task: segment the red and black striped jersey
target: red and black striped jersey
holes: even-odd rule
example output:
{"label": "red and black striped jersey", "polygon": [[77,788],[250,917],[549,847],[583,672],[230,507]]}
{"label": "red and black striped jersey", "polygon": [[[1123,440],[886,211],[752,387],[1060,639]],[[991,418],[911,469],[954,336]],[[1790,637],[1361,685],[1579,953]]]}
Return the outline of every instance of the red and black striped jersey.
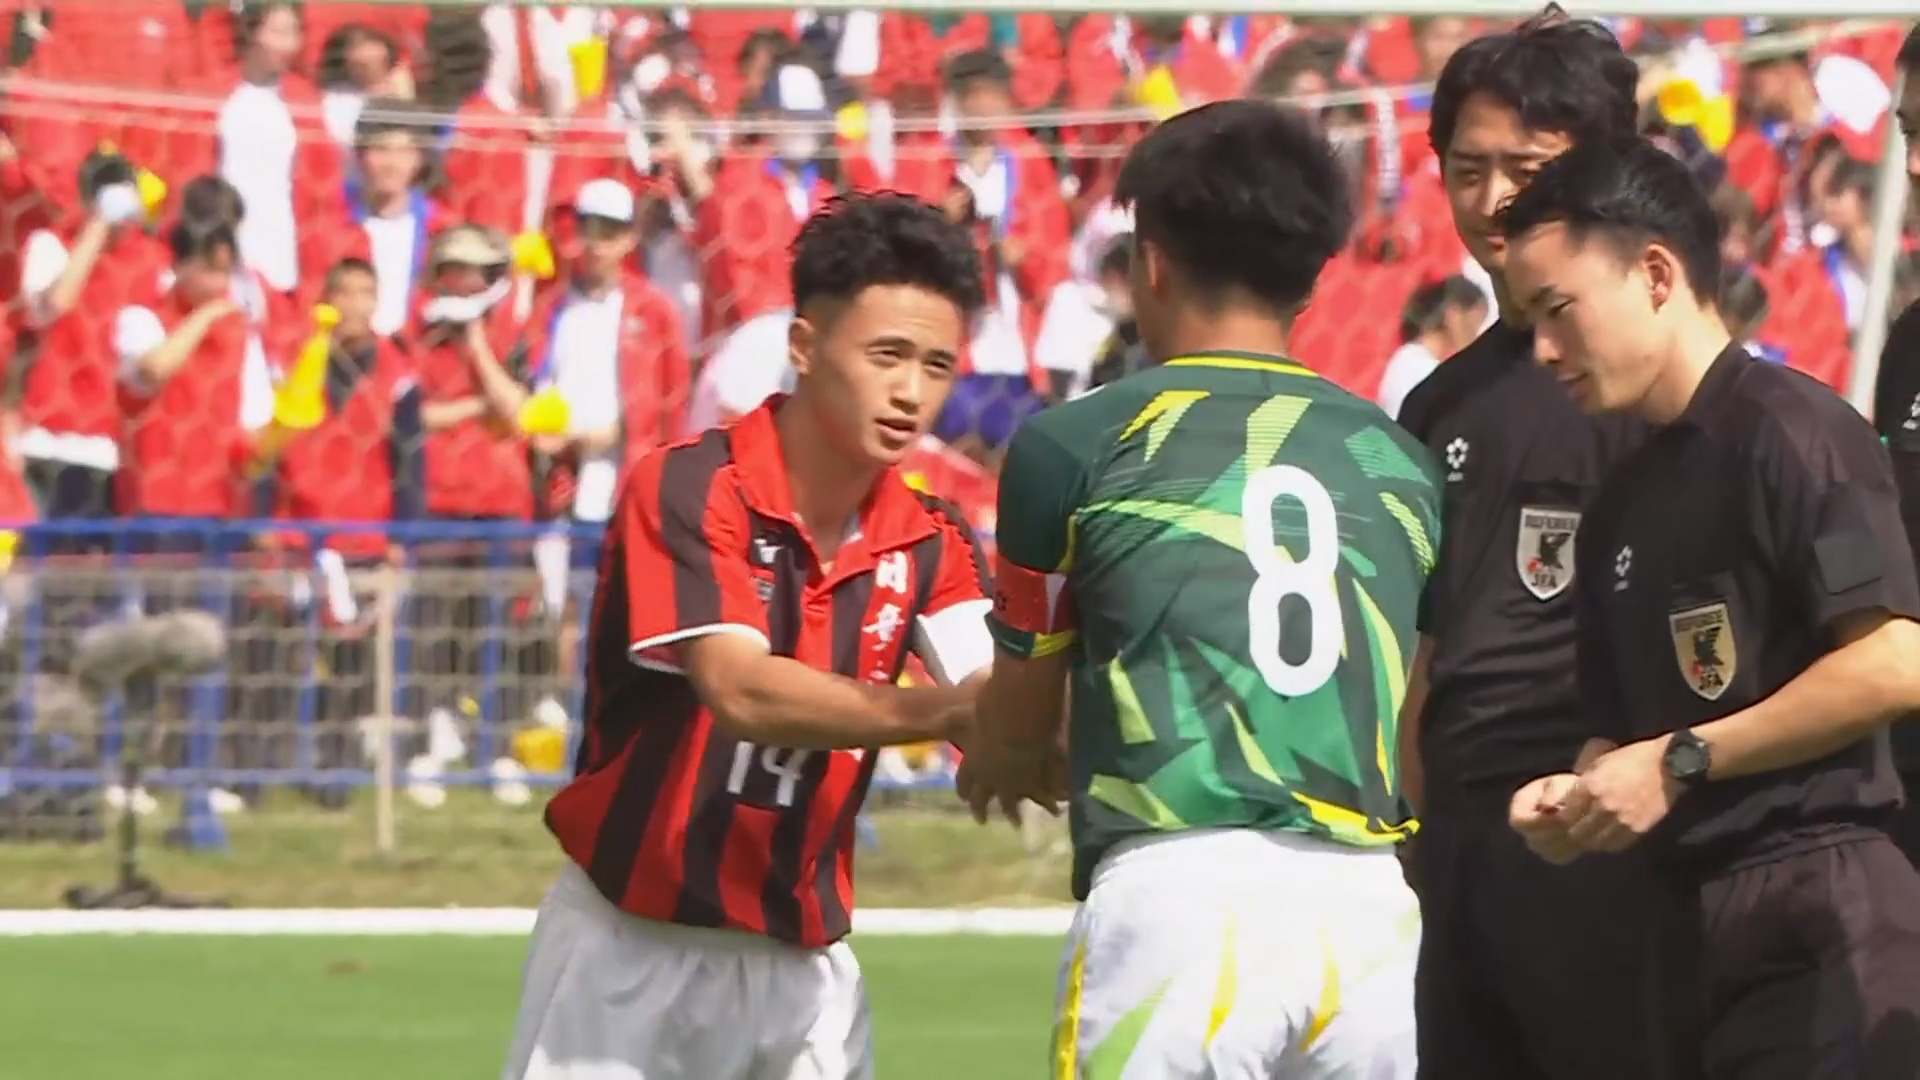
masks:
{"label": "red and black striped jersey", "polygon": [[914,491],[893,473],[880,479],[851,536],[825,571],[793,509],[773,416],[783,399],[776,398],[734,424],[653,452],[637,462],[624,486],[604,547],[590,629],[585,726],[572,781],[550,802],[545,819],[564,849],[612,903],[640,917],[695,926],[733,928],[811,947],[833,942],[851,929],[854,822],[872,776],[873,758],[861,750],[813,751],[749,744],[722,733],[678,664],[676,643],[716,632],[758,637],[773,653],[851,678],[891,683],[903,668],[916,621],[978,617],[985,634],[984,561],[962,516],[945,503]]}

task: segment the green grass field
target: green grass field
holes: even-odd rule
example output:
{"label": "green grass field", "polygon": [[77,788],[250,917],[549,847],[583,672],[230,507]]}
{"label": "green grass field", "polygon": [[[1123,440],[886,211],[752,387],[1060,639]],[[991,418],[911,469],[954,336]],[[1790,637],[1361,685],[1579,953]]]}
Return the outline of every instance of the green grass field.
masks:
{"label": "green grass field", "polygon": [[[73,937],[0,939],[1,1080],[204,1080],[209,1076],[271,1080],[472,1080],[497,1075],[510,1032],[525,941],[507,938]],[[1046,938],[854,938],[868,980],[875,1020],[879,1076],[929,1080],[1010,1080],[1043,1074],[1059,944]]]}

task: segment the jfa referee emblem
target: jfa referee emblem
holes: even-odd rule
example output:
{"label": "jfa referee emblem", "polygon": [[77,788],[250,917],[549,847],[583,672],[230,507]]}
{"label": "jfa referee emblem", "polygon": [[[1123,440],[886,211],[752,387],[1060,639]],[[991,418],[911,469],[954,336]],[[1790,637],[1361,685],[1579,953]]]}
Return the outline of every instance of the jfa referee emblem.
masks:
{"label": "jfa referee emblem", "polygon": [[1563,592],[1572,582],[1574,574],[1574,543],[1581,516],[1578,512],[1561,509],[1522,506],[1515,553],[1516,567],[1523,586],[1539,600],[1549,600]]}
{"label": "jfa referee emblem", "polygon": [[1669,613],[1669,624],[1677,662],[1683,678],[1695,694],[1709,701],[1716,700],[1725,693],[1737,670],[1737,649],[1728,606],[1723,602],[1715,602]]}

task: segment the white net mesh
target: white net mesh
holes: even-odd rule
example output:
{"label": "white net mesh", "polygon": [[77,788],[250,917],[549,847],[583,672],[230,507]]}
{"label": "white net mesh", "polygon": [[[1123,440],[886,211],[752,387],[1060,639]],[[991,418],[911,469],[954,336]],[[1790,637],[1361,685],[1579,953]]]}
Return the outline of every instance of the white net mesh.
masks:
{"label": "white net mesh", "polygon": [[[7,566],[0,662],[0,835],[50,835],[91,822],[128,716],[160,716],[151,785],[232,792],[214,802],[235,812],[269,790],[301,790],[325,805],[370,779],[370,718],[391,707],[403,736],[402,775],[481,784],[560,775],[597,529],[621,466],[650,447],[749,408],[785,375],[786,247],[808,210],[842,189],[896,187],[970,217],[988,254],[994,307],[975,329],[967,379],[913,466],[918,481],[960,503],[990,538],[996,455],[1021,417],[1123,362],[1125,218],[1105,198],[1130,141],[1169,107],[1252,91],[1315,109],[1345,153],[1364,214],[1355,244],[1329,267],[1295,338],[1295,353],[1355,392],[1372,397],[1408,333],[1436,329],[1433,289],[1452,276],[1478,281],[1455,235],[1425,132],[1426,78],[1483,22],[1457,18],[1300,19],[700,10],[683,15],[582,5],[188,4],[167,0],[1,4],[12,30],[0,108],[0,292],[9,298],[0,496]],[[1720,192],[1746,331],[1783,360],[1844,386],[1865,275],[1862,239],[1900,28],[1884,24],[1770,25],[1619,20],[1630,46],[1662,57],[1647,103]],[[230,626],[223,667],[186,685],[98,700],[75,685],[78,633],[104,620],[185,603],[218,613]],[[590,331],[563,323],[565,280],[586,249],[575,210],[639,220],[619,316]],[[179,221],[237,230],[240,266],[174,270],[165,239]],[[384,625],[368,585],[378,565],[402,567]],[[1814,89],[1817,118],[1795,115],[1798,70]],[[938,761],[898,761],[889,776],[939,775]]]}

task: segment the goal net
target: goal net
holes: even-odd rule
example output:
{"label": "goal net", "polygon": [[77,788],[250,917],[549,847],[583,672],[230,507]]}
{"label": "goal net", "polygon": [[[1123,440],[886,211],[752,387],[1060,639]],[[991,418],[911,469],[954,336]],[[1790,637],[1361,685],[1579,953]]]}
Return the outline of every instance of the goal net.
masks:
{"label": "goal net", "polygon": [[[1488,18],[1205,16],[563,5],[5,0],[6,74],[0,86],[0,366],[0,524],[0,838],[86,833],[102,801],[193,792],[201,816],[250,813],[282,794],[336,807],[366,785],[391,729],[396,782],[427,806],[464,783],[513,799],[562,774],[581,689],[582,632],[601,530],[623,467],[648,449],[746,411],[786,381],[787,249],[804,217],[839,191],[894,188],[942,207],[976,231],[989,289],[954,398],[908,466],[910,481],[958,502],[990,544],[997,457],[1020,419],[1134,363],[1126,305],[1128,216],[1108,198],[1130,141],[1181,105],[1247,93],[1290,100],[1318,117],[1348,164],[1362,220],[1350,247],[1329,266],[1293,340],[1296,355],[1358,395],[1393,396],[1393,371],[1443,358],[1488,319],[1487,283],[1456,237],[1424,125],[1431,75]],[[1648,66],[1644,116],[1714,191],[1731,266],[1722,300],[1755,351],[1846,389],[1876,280],[1898,306],[1917,285],[1904,250],[1875,265],[1871,225],[1901,25],[1713,19],[1609,21]],[[95,691],[99,625],[186,606],[215,612],[228,626],[222,664],[210,673]],[[151,758],[150,792],[120,792],[105,770],[128,747]],[[905,785],[940,775],[936,755],[890,759],[884,776]]]}

